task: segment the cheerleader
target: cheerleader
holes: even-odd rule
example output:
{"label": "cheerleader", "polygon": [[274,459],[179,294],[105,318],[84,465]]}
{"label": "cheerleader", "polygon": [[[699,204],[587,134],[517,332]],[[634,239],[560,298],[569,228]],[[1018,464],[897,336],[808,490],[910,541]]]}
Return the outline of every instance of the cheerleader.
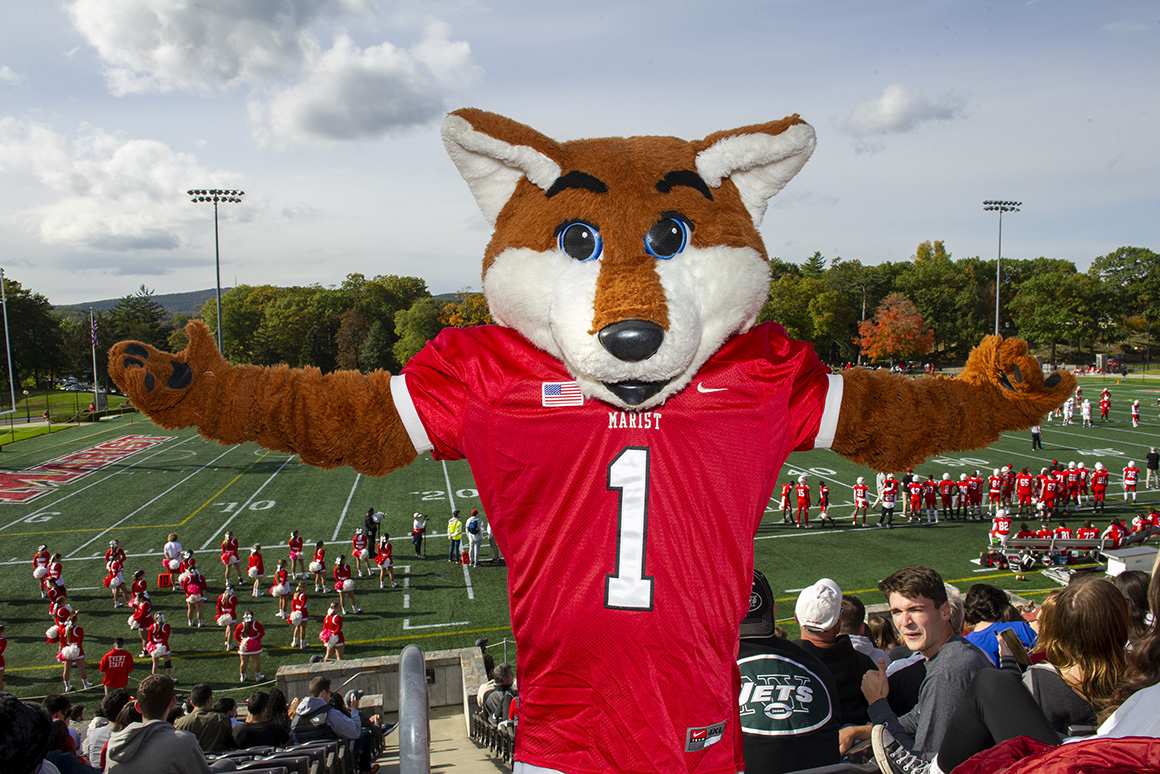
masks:
{"label": "cheerleader", "polygon": [[51,555],[47,550],[46,545],[39,545],[32,560],[33,572],[33,576],[40,588],[40,597],[45,599],[47,585],[46,580],[48,573],[48,569],[51,559]]}
{"label": "cheerleader", "polygon": [[291,647],[297,645],[300,649],[305,647],[305,626],[308,619],[308,613],[307,604],[308,598],[303,584],[299,583],[290,602],[290,613],[288,619],[293,627]]}
{"label": "cheerleader", "polygon": [[259,544],[254,544],[250,550],[250,555],[248,561],[248,569],[247,574],[254,581],[252,594],[255,598],[260,596],[261,579],[264,575],[264,567],[263,558],[261,554],[261,548]]}
{"label": "cheerleader", "polygon": [[106,563],[108,574],[103,582],[104,586],[111,591],[114,604],[114,609],[123,605],[118,599],[119,595],[127,604],[130,600],[123,577],[123,559],[115,555]]}
{"label": "cheerleader", "polygon": [[[138,570],[134,573],[133,580],[129,592],[130,596],[130,600],[135,599],[138,593],[142,593],[147,591],[147,583],[144,570]],[[131,600],[130,605],[132,605]]]}
{"label": "cheerleader", "polygon": [[59,645],[62,633],[73,614],[73,611],[66,598],[61,597],[50,606],[50,615],[54,623],[45,631],[46,643]]}
{"label": "cheerleader", "polygon": [[204,599],[204,593],[207,584],[205,578],[196,567],[195,560],[191,557],[188,561],[188,566],[181,576],[183,588],[185,594],[187,609],[187,624],[193,627],[193,620],[196,613],[197,627],[201,628],[203,624],[202,615],[202,610]]}
{"label": "cheerleader", "polygon": [[131,605],[133,612],[128,619],[129,628],[139,632],[141,643],[141,651],[138,657],[145,657],[147,653],[146,649],[148,632],[154,621],[152,613],[152,606],[147,591],[143,591],[135,596]]}
{"label": "cheerleader", "polygon": [[[54,586],[48,589],[47,595],[49,602],[49,611],[50,617],[57,618],[59,612],[62,608],[71,610],[67,597],[67,589],[62,586]],[[59,622],[63,625],[63,619]]]}
{"label": "cheerleader", "polygon": [[305,561],[303,557],[304,551],[303,547],[304,543],[297,529],[291,531],[288,541],[290,571],[292,579],[297,579],[299,571],[304,580],[306,577],[306,572]]}
{"label": "cheerleader", "polygon": [[47,586],[51,587],[53,585],[60,587],[64,587],[63,574],[63,557],[59,552],[52,556],[49,564],[47,567],[48,572],[45,580]]}
{"label": "cheerleader", "polygon": [[86,667],[83,648],[84,630],[78,623],[79,613],[73,612],[63,627],[59,639],[60,648],[57,655],[57,660],[63,664],[63,680],[65,693],[71,691],[72,687],[70,680],[72,669],[75,665],[80,674],[83,688],[88,689],[91,685],[87,679]]}
{"label": "cheerleader", "polygon": [[171,584],[172,582],[172,577],[179,573],[182,555],[182,547],[178,539],[177,533],[170,533],[167,538],[167,541],[163,547],[162,568],[171,575]]}
{"label": "cheerleader", "polygon": [[152,674],[159,674],[159,667],[163,664],[166,675],[172,679],[173,675],[169,642],[172,627],[166,622],[164,614],[159,612],[153,623],[148,629],[147,640],[145,649],[152,660]]}
{"label": "cheerleader", "polygon": [[216,600],[216,623],[225,628],[225,642],[224,647],[227,652],[233,650],[233,626],[236,622],[236,608],[238,601],[231,586],[227,583],[224,591]]}
{"label": "cheerleader", "polygon": [[370,556],[370,550],[368,546],[368,538],[361,527],[356,531],[352,541],[352,546],[351,557],[354,559],[359,578],[363,576],[363,565],[367,570],[367,576],[371,573],[369,560]]}
{"label": "cheerleader", "polygon": [[178,585],[183,587],[190,568],[195,565],[195,559],[192,550],[182,551],[181,557],[181,561],[178,567]]}
{"label": "cheerleader", "polygon": [[343,614],[346,615],[346,601],[349,597],[353,614],[361,612],[356,603],[353,593],[353,581],[351,577],[351,569],[345,560],[345,556],[341,554],[336,558],[333,572],[335,589],[338,593],[339,599],[339,605]]}
{"label": "cheerleader", "polygon": [[109,546],[105,553],[105,561],[107,565],[110,562],[115,558],[119,558],[123,564],[127,559],[127,555],[123,548],[120,547],[118,539],[114,539],[109,542]]}
{"label": "cheerleader", "polygon": [[376,549],[376,553],[374,560],[375,564],[379,567],[380,581],[380,589],[384,588],[384,576],[389,577],[391,584],[393,588],[397,586],[393,576],[392,544],[390,542],[388,533],[384,532],[380,537]]}
{"label": "cheerleader", "polygon": [[277,617],[285,619],[288,615],[289,599],[291,593],[285,559],[279,559],[275,575],[275,583],[270,590],[271,595],[278,599],[279,605],[279,609],[277,613]]}
{"label": "cheerleader", "polygon": [[264,678],[260,670],[260,655],[262,651],[262,645],[261,641],[264,636],[264,629],[261,624],[255,622],[252,611],[247,610],[242,618],[242,622],[237,625],[234,634],[239,643],[238,651],[240,658],[240,682],[246,682],[247,665],[252,661],[254,668],[254,679],[259,682]]}
{"label": "cheerleader", "polygon": [[0,692],[4,691],[4,679],[5,663],[4,652],[7,646],[6,631],[6,626],[0,623]]}
{"label": "cheerleader", "polygon": [[321,587],[321,593],[327,593],[324,574],[326,570],[325,557],[325,547],[324,542],[320,540],[316,544],[314,555],[313,559],[309,566],[310,571],[314,574],[314,591],[318,593]]}
{"label": "cheerleader", "polygon": [[240,570],[239,543],[232,531],[227,531],[224,536],[221,546],[221,561],[224,566],[225,572],[225,582],[229,583],[231,570],[232,569],[236,577],[239,585],[242,581]]}
{"label": "cheerleader", "polygon": [[335,603],[331,603],[323,622],[323,628],[319,636],[320,641],[325,645],[326,649],[323,661],[336,660],[341,660],[344,652],[345,642],[343,631],[343,618],[337,611]]}

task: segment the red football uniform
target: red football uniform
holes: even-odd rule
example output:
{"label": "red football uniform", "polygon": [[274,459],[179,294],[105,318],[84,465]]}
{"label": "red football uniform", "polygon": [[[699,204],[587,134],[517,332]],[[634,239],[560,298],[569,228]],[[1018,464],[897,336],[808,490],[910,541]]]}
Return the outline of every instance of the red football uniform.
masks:
{"label": "red football uniform", "polygon": [[1004,480],[1002,476],[998,475],[992,475],[988,477],[988,486],[989,502],[996,503],[1000,501],[1003,492]]}
{"label": "red football uniform", "polygon": [[1092,490],[1094,495],[1101,496],[1106,490],[1109,478],[1109,471],[1106,468],[1093,470],[1092,475]]}
{"label": "red football uniform", "polygon": [[868,495],[869,491],[868,485],[864,484],[855,484],[853,488],[853,493],[856,507],[861,508],[868,507],[869,501]]}
{"label": "red football uniform", "polygon": [[957,492],[957,485],[955,481],[944,479],[938,482],[943,508],[949,509],[951,507],[953,495]]}
{"label": "red football uniform", "polygon": [[891,509],[895,508],[899,488],[899,484],[896,480],[888,479],[884,483],[881,498],[883,508],[887,509]]}
{"label": "red football uniform", "polygon": [[[468,457],[496,541],[508,563],[512,629],[520,652],[521,735],[517,760],[562,771],[593,772],[609,769],[735,771],[743,765],[737,724],[738,628],[751,596],[754,534],[789,451],[829,447],[836,424],[840,377],[831,377],[807,343],[789,340],[780,326],[765,323],[728,340],[697,372],[697,382],[709,390],[685,389],[651,411],[627,411],[576,394],[565,366],[510,329],[493,326],[443,330],[392,379],[392,391],[418,452],[432,449],[436,460]],[[689,545],[654,537],[695,520],[720,518],[723,513],[736,520],[734,528],[707,531],[698,537],[697,551],[716,558],[697,573],[688,572]],[[726,487],[706,471],[714,464],[740,458],[754,462],[734,469]],[[559,551],[542,538],[545,518],[570,539],[570,551]],[[697,665],[696,674],[671,671],[672,652]],[[594,652],[602,653],[600,669],[578,669]],[[701,741],[697,752],[685,752],[691,734]],[[568,577],[568,584],[544,581]]]}
{"label": "red football uniform", "polygon": [[1072,529],[1065,526],[1060,526],[1054,530],[1054,537],[1062,539],[1072,539],[1073,537]]}
{"label": "red football uniform", "polygon": [[1131,467],[1125,467],[1123,470],[1123,484],[1125,491],[1136,491],[1137,481],[1138,481],[1139,469],[1133,466]]}

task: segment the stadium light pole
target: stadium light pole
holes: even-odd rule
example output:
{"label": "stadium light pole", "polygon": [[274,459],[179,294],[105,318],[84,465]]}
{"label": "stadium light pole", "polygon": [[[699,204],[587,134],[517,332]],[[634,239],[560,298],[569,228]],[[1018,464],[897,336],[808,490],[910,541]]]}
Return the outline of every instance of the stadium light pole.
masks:
{"label": "stadium light pole", "polygon": [[213,204],[214,210],[215,240],[216,294],[217,318],[217,341],[219,352],[224,353],[222,335],[221,289],[219,234],[218,221],[218,203],[240,203],[245,192],[239,190],[207,189],[192,189],[187,192],[192,202],[197,203],[209,202]]}
{"label": "stadium light pole", "polygon": [[985,200],[982,207],[986,211],[995,211],[999,212],[998,237],[998,248],[996,266],[995,315],[994,335],[999,336],[1000,296],[1000,275],[1002,232],[1002,216],[1004,212],[1018,212],[1023,202],[992,200]]}

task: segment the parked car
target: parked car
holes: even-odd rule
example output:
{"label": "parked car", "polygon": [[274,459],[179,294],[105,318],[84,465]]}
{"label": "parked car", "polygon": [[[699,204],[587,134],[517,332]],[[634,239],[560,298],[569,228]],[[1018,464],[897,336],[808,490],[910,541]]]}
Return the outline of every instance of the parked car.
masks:
{"label": "parked car", "polygon": [[1127,374],[1128,370],[1122,359],[1110,359],[1104,362],[1104,373],[1117,374]]}

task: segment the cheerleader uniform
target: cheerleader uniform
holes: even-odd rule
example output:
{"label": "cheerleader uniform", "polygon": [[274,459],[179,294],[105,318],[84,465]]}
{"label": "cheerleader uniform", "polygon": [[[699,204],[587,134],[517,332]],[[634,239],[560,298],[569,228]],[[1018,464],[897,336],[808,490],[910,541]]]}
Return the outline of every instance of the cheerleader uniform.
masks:
{"label": "cheerleader uniform", "polygon": [[325,645],[329,647],[337,647],[343,645],[345,641],[343,631],[343,619],[340,614],[334,613],[324,617],[323,628],[319,636],[320,641]]}
{"label": "cheerleader uniform", "polygon": [[154,622],[148,629],[146,644],[146,651],[151,657],[161,659],[167,659],[171,654],[169,643],[171,628],[170,624],[166,622],[161,624]]}
{"label": "cheerleader uniform", "polygon": [[259,623],[251,621],[250,623],[240,622],[235,629],[235,638],[240,642],[238,651],[239,655],[254,655],[262,653],[262,646],[261,641],[264,636],[264,627]]}
{"label": "cheerleader uniform", "polygon": [[235,537],[228,540],[224,540],[221,544],[221,563],[227,567],[239,563],[239,544]]}
{"label": "cheerleader uniform", "polygon": [[216,621],[218,625],[225,626],[230,626],[236,622],[236,608],[238,601],[236,597],[228,592],[224,592],[217,598],[216,605]]}

